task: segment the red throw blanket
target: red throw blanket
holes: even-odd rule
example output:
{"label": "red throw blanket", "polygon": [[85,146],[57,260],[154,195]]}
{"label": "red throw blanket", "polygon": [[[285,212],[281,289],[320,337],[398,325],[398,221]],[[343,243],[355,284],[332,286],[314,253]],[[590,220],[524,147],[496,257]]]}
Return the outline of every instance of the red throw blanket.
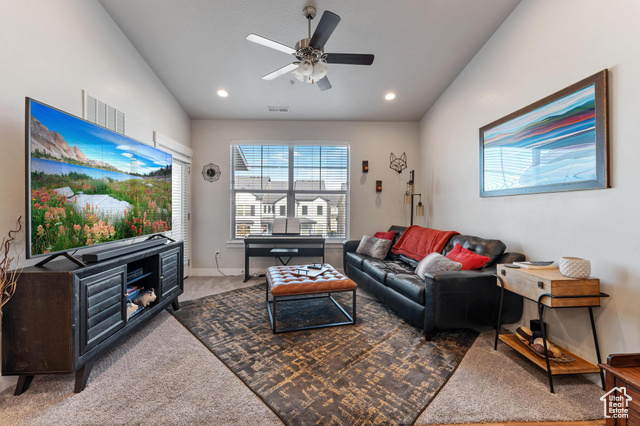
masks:
{"label": "red throw blanket", "polygon": [[396,254],[401,254],[412,259],[420,261],[429,254],[435,252],[441,253],[450,238],[460,233],[453,231],[442,231],[434,229],[417,226],[414,225],[407,228],[393,247],[392,252]]}

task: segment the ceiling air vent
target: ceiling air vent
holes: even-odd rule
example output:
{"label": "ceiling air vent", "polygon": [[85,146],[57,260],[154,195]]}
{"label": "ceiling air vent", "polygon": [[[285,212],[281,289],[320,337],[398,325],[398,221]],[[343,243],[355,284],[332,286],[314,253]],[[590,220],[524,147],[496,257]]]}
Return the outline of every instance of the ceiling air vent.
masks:
{"label": "ceiling air vent", "polygon": [[286,106],[269,106],[267,107],[269,112],[278,113],[287,113],[290,111],[290,107]]}

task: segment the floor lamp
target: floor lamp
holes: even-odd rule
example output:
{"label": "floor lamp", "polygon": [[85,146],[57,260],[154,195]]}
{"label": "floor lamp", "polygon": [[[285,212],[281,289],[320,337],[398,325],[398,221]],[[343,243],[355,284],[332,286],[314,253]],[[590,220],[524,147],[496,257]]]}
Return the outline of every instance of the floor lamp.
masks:
{"label": "floor lamp", "polygon": [[415,217],[424,216],[424,206],[421,200],[421,194],[414,193],[415,182],[414,179],[414,170],[410,170],[410,179],[407,183],[407,187],[404,198],[404,203],[411,206],[410,225],[413,225],[414,213],[414,199],[417,195],[419,197],[419,201],[415,209]]}

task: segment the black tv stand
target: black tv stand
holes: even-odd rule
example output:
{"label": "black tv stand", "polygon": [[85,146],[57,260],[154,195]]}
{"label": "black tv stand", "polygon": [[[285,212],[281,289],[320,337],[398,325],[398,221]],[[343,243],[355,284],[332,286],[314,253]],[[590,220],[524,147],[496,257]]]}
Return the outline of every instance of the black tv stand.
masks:
{"label": "black tv stand", "polygon": [[[3,308],[1,372],[3,376],[19,376],[15,394],[19,395],[27,390],[35,375],[46,374],[75,374],[75,392],[81,392],[86,386],[95,361],[169,306],[179,310],[178,298],[183,292],[183,242],[175,242],[146,249],[80,268],[65,262],[51,262],[45,267],[25,267],[20,275],[15,294]],[[134,316],[127,312],[129,278],[130,272],[142,269],[144,273],[132,285],[139,287],[144,291],[154,290],[156,299]]]}
{"label": "black tv stand", "polygon": [[75,257],[66,252],[63,253],[58,253],[50,256],[39,262],[34,266],[39,267],[43,267],[44,265],[60,256],[66,257],[68,259],[80,267],[86,267],[87,265]]}

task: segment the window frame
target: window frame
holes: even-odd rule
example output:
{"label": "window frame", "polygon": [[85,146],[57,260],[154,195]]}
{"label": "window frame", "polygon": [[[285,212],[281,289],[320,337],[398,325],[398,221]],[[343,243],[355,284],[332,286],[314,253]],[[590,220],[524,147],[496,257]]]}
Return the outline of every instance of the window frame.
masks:
{"label": "window frame", "polygon": [[[333,141],[318,141],[313,143],[280,141],[250,141],[232,140],[230,146],[230,202],[231,206],[230,211],[231,215],[230,222],[230,241],[242,241],[245,237],[237,237],[236,232],[237,225],[236,220],[236,195],[241,193],[254,194],[285,194],[286,202],[286,215],[280,217],[295,218],[296,208],[295,194],[302,194],[345,195],[345,235],[340,237],[325,237],[328,242],[340,242],[350,239],[350,194],[351,156],[349,144]],[[238,147],[247,145],[266,146],[271,145],[288,147],[288,190],[240,189],[235,189],[235,178],[234,149]],[[346,190],[294,190],[295,157],[294,153],[296,146],[310,146],[308,145],[324,147],[346,147]],[[331,208],[326,208],[326,214],[330,214]],[[275,205],[272,210],[275,215]]]}

